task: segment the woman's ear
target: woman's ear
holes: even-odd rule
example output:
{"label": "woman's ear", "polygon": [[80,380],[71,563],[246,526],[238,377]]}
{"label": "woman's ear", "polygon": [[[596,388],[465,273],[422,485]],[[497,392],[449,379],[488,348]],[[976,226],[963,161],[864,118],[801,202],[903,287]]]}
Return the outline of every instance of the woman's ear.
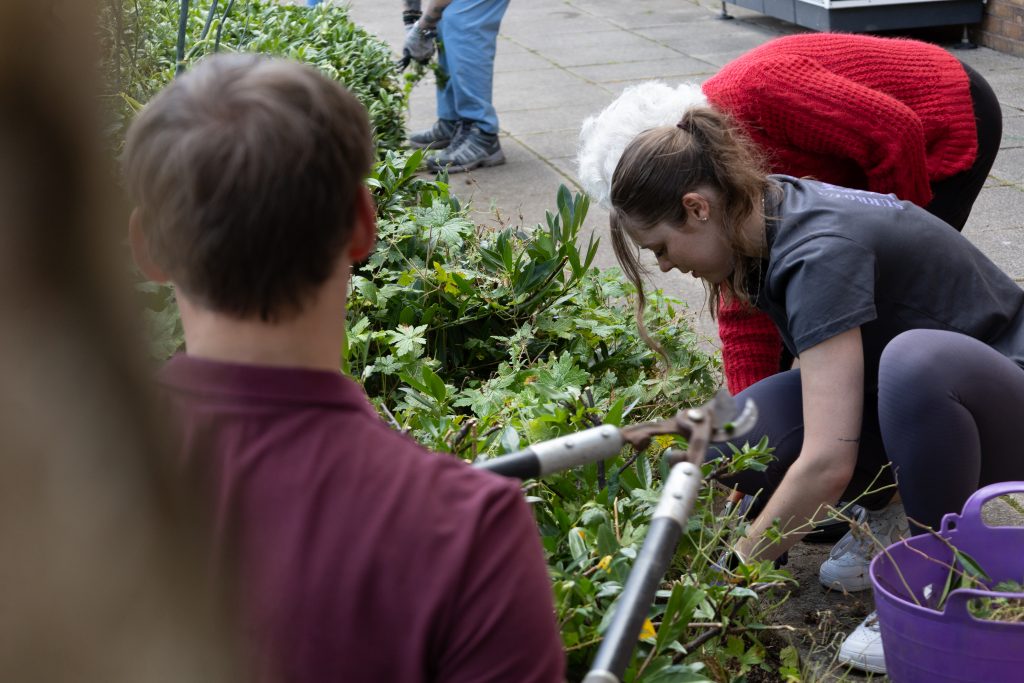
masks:
{"label": "woman's ear", "polygon": [[352,226],[348,247],[348,255],[351,263],[362,263],[373,251],[376,239],[376,214],[374,201],[368,189],[362,186],[356,196],[356,205],[354,215],[355,220]]}
{"label": "woman's ear", "polygon": [[163,269],[158,266],[152,258],[149,247],[142,225],[142,220],[140,210],[136,207],[132,212],[129,219],[129,243],[134,262],[146,278],[154,282],[163,283],[170,279]]}
{"label": "woman's ear", "polygon": [[699,222],[707,221],[710,216],[710,204],[702,195],[696,192],[689,192],[684,194],[681,200],[687,220],[692,217],[694,221]]}

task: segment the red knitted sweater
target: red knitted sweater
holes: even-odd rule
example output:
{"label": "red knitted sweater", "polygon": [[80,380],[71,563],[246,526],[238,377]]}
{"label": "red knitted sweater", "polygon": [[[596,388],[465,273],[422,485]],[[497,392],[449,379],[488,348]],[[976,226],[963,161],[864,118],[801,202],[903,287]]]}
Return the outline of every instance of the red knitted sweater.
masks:
{"label": "red knitted sweater", "polygon": [[[701,87],[712,105],[732,115],[765,154],[771,171],[799,177],[809,176],[833,184],[893,194],[924,207],[932,198],[930,184],[970,168],[977,154],[977,137],[968,77],[958,60],[941,48],[914,40],[828,33],[795,35],[772,40],[727,64]],[[781,341],[768,316],[724,301],[718,315],[727,383],[733,393],[777,371]]]}

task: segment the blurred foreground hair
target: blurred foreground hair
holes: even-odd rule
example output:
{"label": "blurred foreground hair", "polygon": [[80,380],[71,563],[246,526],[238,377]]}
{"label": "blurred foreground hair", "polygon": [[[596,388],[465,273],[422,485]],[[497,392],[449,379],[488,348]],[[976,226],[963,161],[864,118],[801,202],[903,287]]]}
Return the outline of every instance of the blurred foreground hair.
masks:
{"label": "blurred foreground hair", "polygon": [[241,680],[220,594],[206,564],[197,504],[185,496],[163,457],[170,447],[142,380],[140,339],[126,311],[127,261],[119,242],[123,217],[113,211],[112,166],[100,143],[97,76],[88,69],[98,62],[93,38],[96,5],[86,0],[8,0],[0,5],[0,378],[0,559],[0,681],[103,681],[109,683]]}

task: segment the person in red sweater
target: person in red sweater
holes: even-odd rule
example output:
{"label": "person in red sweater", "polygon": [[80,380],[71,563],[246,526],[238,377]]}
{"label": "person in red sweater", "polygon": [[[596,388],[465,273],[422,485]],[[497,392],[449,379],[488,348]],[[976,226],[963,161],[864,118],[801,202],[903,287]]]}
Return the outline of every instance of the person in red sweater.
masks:
{"label": "person in red sweater", "polygon": [[[709,107],[728,116],[757,147],[770,173],[812,178],[835,185],[894,195],[922,207],[957,230],[962,230],[996,156],[1002,133],[1001,109],[990,85],[976,72],[939,47],[914,40],[828,33],[795,35],[772,40],[729,63],[700,87],[689,83],[675,87],[654,81],[631,87],[603,111],[585,121],[580,132],[579,176],[587,192],[609,209],[612,179],[624,150],[643,131],[665,125],[673,126],[688,112]],[[718,320],[724,369],[729,390],[735,394],[791,365],[793,359],[783,348],[778,329],[768,315],[726,295],[709,303]],[[870,589],[868,570],[873,548],[848,534],[838,542],[819,570],[819,580],[826,586],[852,592]],[[880,509],[856,512],[884,545],[908,533],[903,507],[896,502]],[[748,506],[747,516],[757,518],[763,499]],[[662,270],[673,268],[664,259]]]}
{"label": "person in red sweater", "polygon": [[[587,192],[607,208],[611,177],[626,145],[643,130],[677,122],[685,110],[708,105],[730,115],[761,150],[772,173],[813,178],[833,184],[894,195],[917,204],[961,231],[991,167],[1001,140],[1002,120],[998,101],[984,78],[940,47],[913,40],[827,33],[788,36],[772,40],[729,63],[700,87],[688,83],[674,88],[655,81],[631,87],[601,113],[584,121],[580,135],[579,176]],[[782,348],[778,332],[766,315],[725,299],[717,310],[726,380],[732,394],[779,370]]]}

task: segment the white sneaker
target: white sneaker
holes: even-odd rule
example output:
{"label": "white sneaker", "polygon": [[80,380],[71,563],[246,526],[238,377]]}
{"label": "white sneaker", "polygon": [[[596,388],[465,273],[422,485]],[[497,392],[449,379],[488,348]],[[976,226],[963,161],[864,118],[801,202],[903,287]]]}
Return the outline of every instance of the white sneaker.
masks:
{"label": "white sneaker", "polygon": [[886,671],[882,641],[876,612],[872,612],[844,641],[837,656],[837,662],[867,672],[885,675]]}
{"label": "white sneaker", "polygon": [[851,524],[851,530],[838,541],[830,552],[830,556],[819,568],[819,581],[827,588],[852,592],[868,590],[871,586],[869,575],[869,565],[872,558],[879,550],[909,536],[908,524],[902,504],[896,503],[876,512],[861,508],[852,516],[857,523],[866,523],[879,545],[869,536],[857,528],[859,524]]}

